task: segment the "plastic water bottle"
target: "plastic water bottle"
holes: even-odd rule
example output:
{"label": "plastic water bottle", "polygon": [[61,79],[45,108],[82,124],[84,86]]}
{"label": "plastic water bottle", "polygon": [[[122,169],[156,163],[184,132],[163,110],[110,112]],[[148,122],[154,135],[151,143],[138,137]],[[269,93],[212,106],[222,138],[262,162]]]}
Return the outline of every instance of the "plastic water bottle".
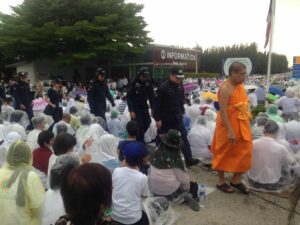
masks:
{"label": "plastic water bottle", "polygon": [[204,208],[205,206],[205,186],[204,184],[200,184],[199,187],[199,204],[200,208]]}

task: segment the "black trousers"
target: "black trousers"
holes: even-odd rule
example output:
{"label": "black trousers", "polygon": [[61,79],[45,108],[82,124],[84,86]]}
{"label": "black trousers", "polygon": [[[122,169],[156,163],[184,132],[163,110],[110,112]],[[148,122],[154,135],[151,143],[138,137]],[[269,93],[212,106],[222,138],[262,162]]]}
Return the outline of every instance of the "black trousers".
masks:
{"label": "black trousers", "polygon": [[151,118],[148,109],[137,109],[134,111],[136,115],[136,121],[139,125],[139,132],[137,138],[138,141],[144,142],[144,135],[146,131],[147,131],[150,126],[151,122]]}
{"label": "black trousers", "polygon": [[26,107],[25,111],[28,116],[29,122],[30,123],[27,128],[27,130],[33,130],[34,128],[31,120],[34,115],[33,116],[33,111],[31,106],[26,106]]}
{"label": "black trousers", "polygon": [[[132,225],[149,225],[149,221],[147,216],[145,212],[143,210],[142,212],[142,216],[140,220],[133,224],[129,224]],[[127,225],[125,224],[121,224],[123,223],[116,222],[117,225]]]}
{"label": "black trousers", "polygon": [[162,127],[159,129],[158,130],[157,143],[160,143],[160,140],[159,135],[167,133],[170,129],[174,129],[179,131],[181,133],[184,144],[182,151],[186,162],[193,158],[192,157],[191,148],[187,138],[187,133],[185,129],[183,124],[183,120],[182,116],[179,115],[175,116],[169,115],[165,117],[162,117],[161,119],[162,123]]}
{"label": "black trousers", "polygon": [[63,115],[63,111],[62,107],[56,107],[53,112],[52,119],[53,117],[54,123],[56,123],[62,120]]}

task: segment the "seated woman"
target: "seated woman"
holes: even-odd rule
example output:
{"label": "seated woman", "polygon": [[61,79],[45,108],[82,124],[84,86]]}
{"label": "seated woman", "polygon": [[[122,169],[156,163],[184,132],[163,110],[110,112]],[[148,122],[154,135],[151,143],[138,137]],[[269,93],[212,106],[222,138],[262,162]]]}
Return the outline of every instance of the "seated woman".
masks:
{"label": "seated woman", "polygon": [[211,141],[212,143],[213,134],[210,130],[210,129],[206,127],[207,119],[203,116],[199,116],[199,117],[196,121],[189,134],[188,133],[188,138],[191,148],[191,150],[193,158],[201,158],[205,163],[209,164],[211,163],[212,155],[210,151]]}
{"label": "seated woman", "polygon": [[43,209],[42,221],[42,225],[46,225],[55,224],[56,220],[61,216],[65,215],[65,211],[60,191],[62,180],[66,175],[67,177],[69,173],[73,168],[77,168],[80,164],[79,158],[71,154],[65,154],[67,155],[62,155],[58,157],[50,172],[51,173],[50,188],[46,191],[45,201]]}
{"label": "seated woman", "polygon": [[[159,146],[157,150],[151,155],[151,163],[148,177],[149,181],[150,187],[151,192],[158,196],[163,196],[172,201],[178,201],[185,200],[190,206],[194,211],[198,211],[199,207],[198,203],[192,198],[197,198],[197,192],[198,188],[197,184],[190,182],[189,176],[186,170],[186,168],[181,151],[182,144],[182,140],[181,135],[177,130],[169,130],[167,134],[160,135],[161,140],[162,142]],[[189,194],[189,191],[192,192],[192,195]]]}
{"label": "seated woman", "polygon": [[66,216],[61,216],[55,224],[58,225],[98,225],[108,225],[113,223],[103,219],[105,215],[105,211],[110,208],[112,196],[112,180],[110,171],[101,165],[94,163],[87,163],[89,164],[84,164],[79,167],[74,169],[63,179],[61,187],[61,193],[66,213]]}
{"label": "seated woman", "polygon": [[269,118],[270,119],[276,122],[283,123],[285,122],[283,118],[279,115],[278,114],[278,106],[273,104],[270,104],[267,108],[267,114]]}
{"label": "seated woman", "polygon": [[50,131],[43,131],[38,135],[38,139],[37,141],[40,147],[35,149],[33,152],[33,166],[35,170],[39,176],[46,190],[47,186],[47,180],[49,160],[52,154],[52,150],[51,149],[53,142],[54,138],[54,134]]}
{"label": "seated woman", "polygon": [[287,119],[289,119],[292,113],[298,113],[298,108],[300,105],[300,99],[296,97],[295,96],[295,92],[293,88],[291,87],[289,87],[285,92],[285,96],[281,97],[280,99],[275,102],[278,106],[282,107],[283,112],[283,116]]}
{"label": "seated woman", "polygon": [[6,132],[8,133],[14,131],[20,133],[22,137],[22,140],[26,141],[27,136],[26,131],[27,126],[30,124],[29,121],[27,114],[23,111],[19,110],[14,110],[16,111],[13,111],[10,117],[10,123],[7,127],[7,128]]}
{"label": "seated woman", "polygon": [[92,146],[87,148],[87,152],[91,155],[91,162],[99,163],[106,167],[107,168],[112,171],[116,168],[120,166],[117,149],[119,143],[118,138],[110,134],[104,134],[92,144]]}
{"label": "seated woman", "polygon": [[269,120],[266,124],[264,128],[264,137],[254,140],[253,145],[253,150],[252,167],[247,174],[248,180],[251,187],[255,189],[275,192],[279,191],[286,186],[293,184],[294,180],[292,171],[293,167],[298,166],[295,155],[291,154],[286,147],[276,141],[279,131],[279,126],[275,121]]}
{"label": "seated woman", "polygon": [[263,132],[265,124],[267,123],[269,119],[268,120],[268,115],[264,113],[263,114],[259,114],[255,119],[255,123],[253,127],[251,129],[252,135],[252,139],[254,140],[260,138],[264,136]]}
{"label": "seated woman", "polygon": [[0,166],[1,168],[4,164],[6,160],[8,150],[9,150],[10,145],[17,141],[21,140],[21,138],[22,138],[20,134],[16,132],[9,132],[6,136],[2,144],[0,144]]}
{"label": "seated woman", "polygon": [[216,121],[217,113],[210,109],[206,109],[208,110],[205,110],[204,116],[205,116],[207,123],[206,121],[206,126],[212,133],[213,135],[216,127]]}
{"label": "seated woman", "polygon": [[76,145],[76,138],[68,133],[61,133],[55,137],[53,144],[53,153],[49,159],[47,182],[47,187],[50,188],[51,173],[50,172],[52,168],[56,161],[57,157],[62,156],[60,155],[70,154],[74,155],[80,159],[80,157],[82,162],[84,161],[85,153],[76,153],[75,154],[74,149]]}
{"label": "seated woman", "polygon": [[19,224],[26,225],[40,225],[40,213],[44,201],[45,193],[44,188],[37,174],[32,171],[32,152],[29,146],[24,141],[17,141],[11,145],[8,151],[5,165],[0,170],[0,193],[1,225]]}
{"label": "seated woman", "polygon": [[112,110],[111,113],[111,117],[107,122],[107,128],[109,132],[110,133],[117,137],[122,137],[124,135],[125,131],[124,127],[123,127],[121,122],[118,118],[119,114],[118,111],[114,110]]}

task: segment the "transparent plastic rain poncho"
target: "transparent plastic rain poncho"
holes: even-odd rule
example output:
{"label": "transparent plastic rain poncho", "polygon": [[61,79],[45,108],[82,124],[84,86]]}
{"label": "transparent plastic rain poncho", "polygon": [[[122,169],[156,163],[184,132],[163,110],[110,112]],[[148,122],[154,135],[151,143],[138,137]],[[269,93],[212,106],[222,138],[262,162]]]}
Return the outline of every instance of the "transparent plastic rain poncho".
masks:
{"label": "transparent plastic rain poncho", "polygon": [[295,186],[295,179],[294,168],[300,167],[295,155],[290,152],[287,148],[270,137],[263,137],[254,141],[252,164],[253,165],[246,175],[244,181],[251,189],[264,192],[273,192],[280,193],[292,190]]}
{"label": "transparent plastic rain poncho", "polygon": [[170,202],[164,197],[156,197],[150,196],[144,200],[143,205],[144,210],[148,216],[149,222],[150,225],[171,225],[175,223],[179,216],[172,208]]}
{"label": "transparent plastic rain poncho", "polygon": [[154,141],[157,135],[157,129],[155,120],[152,117],[151,119],[151,123],[149,127],[144,136],[146,144],[147,143],[149,143],[153,141],[153,139]]}
{"label": "transparent plastic rain poncho", "polygon": [[19,124],[26,129],[30,123],[27,115],[24,111],[19,110],[15,110],[10,116],[10,121],[11,123],[15,123]]}
{"label": "transparent plastic rain poncho", "polygon": [[5,162],[7,153],[11,144],[22,139],[21,135],[17,132],[9,132],[6,136],[3,143],[0,146],[0,168]]}
{"label": "transparent plastic rain poncho", "polygon": [[199,116],[199,117],[195,122],[191,130],[188,135],[188,139],[191,146],[191,149],[193,157],[197,158],[201,158],[202,160],[206,162],[210,162],[212,157],[209,147],[210,146],[212,142],[213,134],[210,129],[206,127],[207,123],[207,119],[203,116]]}
{"label": "transparent plastic rain poncho", "polygon": [[28,174],[32,169],[32,152],[30,148],[25,142],[21,141],[17,141],[12,144],[9,149],[7,155],[6,162],[6,166],[13,171],[12,175],[10,177],[7,182],[7,186],[9,189],[14,182],[18,182],[18,186],[16,200],[16,204],[21,207],[24,207],[26,203],[26,189]]}

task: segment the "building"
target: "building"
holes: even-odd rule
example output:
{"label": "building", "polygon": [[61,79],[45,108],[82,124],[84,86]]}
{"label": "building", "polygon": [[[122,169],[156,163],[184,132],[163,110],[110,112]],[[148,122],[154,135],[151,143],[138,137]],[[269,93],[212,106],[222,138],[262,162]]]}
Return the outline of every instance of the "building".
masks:
{"label": "building", "polygon": [[199,66],[199,52],[193,50],[160,45],[150,45],[145,48],[145,52],[136,59],[134,63],[130,62],[125,62],[121,64],[101,65],[97,64],[96,61],[84,62],[79,65],[67,67],[59,67],[52,61],[48,59],[41,59],[30,62],[21,62],[8,65],[6,67],[14,71],[11,73],[15,75],[19,72],[28,72],[28,77],[33,84],[38,80],[45,80],[54,79],[54,77],[60,77],[63,79],[77,82],[90,79],[94,77],[94,72],[97,67],[102,67],[106,69],[110,77],[115,78],[126,76],[126,77],[131,78],[135,77],[140,67],[147,66],[151,72],[151,77],[155,79],[164,77],[169,74],[170,68],[175,65],[182,66],[185,72],[198,72]]}

